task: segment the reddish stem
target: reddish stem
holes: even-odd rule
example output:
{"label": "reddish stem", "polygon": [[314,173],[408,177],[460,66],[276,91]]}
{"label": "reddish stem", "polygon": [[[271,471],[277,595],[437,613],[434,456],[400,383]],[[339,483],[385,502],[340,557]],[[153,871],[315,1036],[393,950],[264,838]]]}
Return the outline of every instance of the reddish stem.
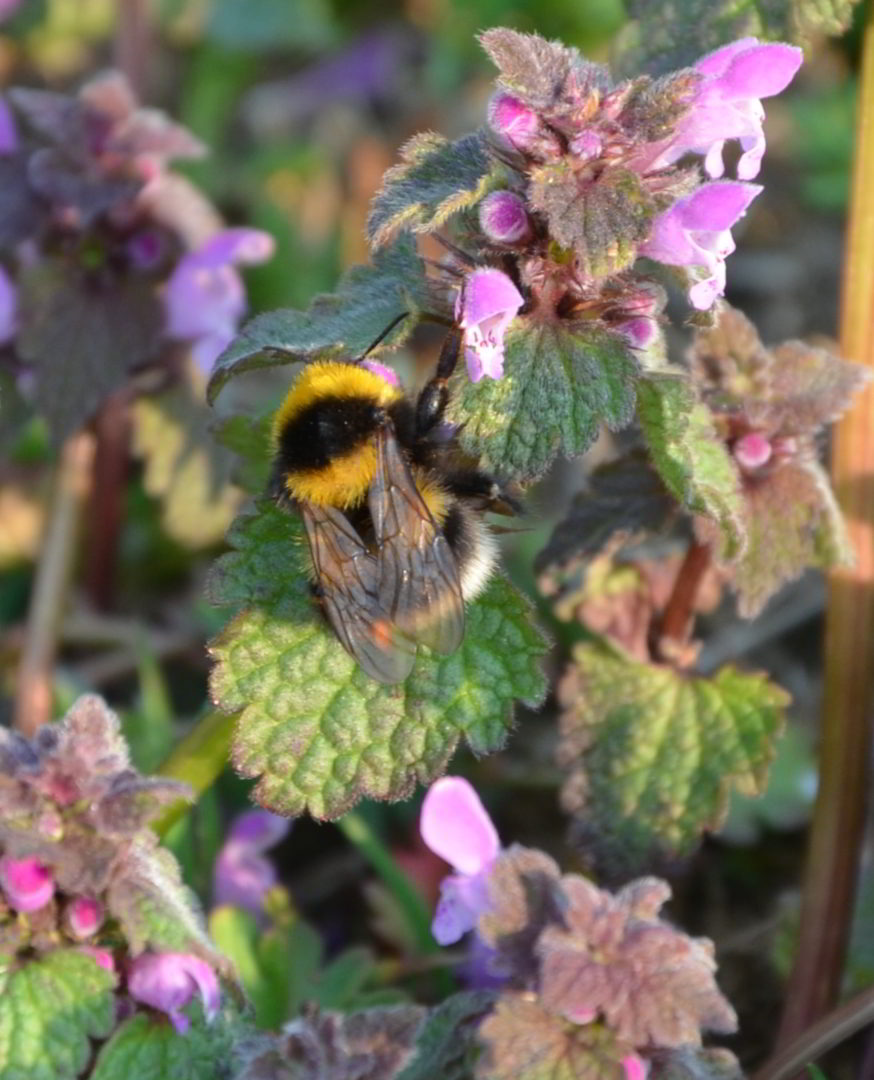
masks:
{"label": "reddish stem", "polygon": [[658,627],[657,640],[675,642],[683,645],[688,641],[693,619],[695,599],[705,574],[709,568],[711,560],[710,546],[692,540],[677,574],[671,594],[667,602]]}
{"label": "reddish stem", "polygon": [[128,391],[120,391],[107,400],[98,413],[94,423],[96,445],[89,517],[89,535],[86,550],[86,586],[93,608],[107,611],[113,604],[118,544],[124,520],[126,489],[128,475],[130,431],[129,396]]}

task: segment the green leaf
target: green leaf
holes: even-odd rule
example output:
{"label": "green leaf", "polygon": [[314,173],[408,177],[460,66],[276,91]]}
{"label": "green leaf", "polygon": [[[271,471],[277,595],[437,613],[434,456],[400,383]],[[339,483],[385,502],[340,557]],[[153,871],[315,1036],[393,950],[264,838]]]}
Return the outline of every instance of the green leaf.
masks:
{"label": "green leaf", "polygon": [[91,1039],[105,1039],[113,1028],[115,1014],[113,991],[115,976],[102,968],[90,957],[76,951],[60,949],[24,963],[15,970],[0,970],[0,1080],[75,1080],[85,1068],[92,1054]]}
{"label": "green leaf", "polygon": [[194,386],[185,381],[157,396],[139,398],[133,408],[133,450],[144,462],[143,484],[148,494],[161,500],[163,528],[168,535],[183,545],[196,549],[219,543],[240,505],[241,492],[229,482],[234,456],[214,439],[211,428],[213,417],[203,400],[197,396]]}
{"label": "green leaf", "polygon": [[260,778],[255,796],[262,805],[289,816],[308,811],[319,818],[336,818],[362,798],[405,799],[417,782],[427,783],[441,774],[463,735],[476,754],[500,748],[510,725],[514,698],[533,705],[542,700],[546,684],[538,662],[547,645],[532,621],[529,603],[502,578],[497,577],[468,608],[464,642],[452,656],[436,657],[421,648],[411,675],[402,685],[384,686],[366,676],[332,633],[311,597],[307,547],[300,518],[264,501],[257,514],[239,518],[228,537],[236,551],[218,560],[211,580],[211,597],[221,604],[246,606],[210,646],[217,663],[210,682],[213,699],[225,710],[243,709],[234,738],[231,758],[241,775]]}
{"label": "green leaf", "polygon": [[624,28],[615,46],[618,65],[624,72],[638,74],[642,71],[658,74],[691,65],[704,54],[743,37],[753,36],[764,40],[787,41],[806,46],[816,36],[842,34],[849,26],[857,0],[684,0],[679,4],[674,0],[629,0],[626,6],[631,22]]}
{"label": "green leaf", "polygon": [[508,330],[505,340],[504,376],[498,380],[484,378],[473,384],[462,373],[456,378],[455,393],[450,405],[451,420],[464,425],[459,436],[464,449],[503,474],[526,482],[542,474],[558,454],[569,456],[582,454],[596,438],[600,422],[615,430],[627,424],[633,415],[638,364],[623,337],[591,324],[561,324],[518,317]]}
{"label": "green leaf", "polygon": [[744,1075],[736,1058],[731,1052],[722,1048],[704,1048],[689,1046],[666,1052],[660,1052],[654,1061],[652,1070],[649,1075],[652,1080],[744,1080]]}
{"label": "green leaf", "polygon": [[712,415],[706,405],[698,401],[691,385],[680,375],[658,374],[641,379],[638,384],[638,415],[652,461],[668,489],[689,512],[710,518],[717,524],[725,558],[735,557],[744,545],[742,499],[739,472],[715,427]]}
{"label": "green leaf", "polygon": [[431,232],[443,225],[453,215],[476,204],[499,181],[500,175],[490,154],[485,136],[477,131],[452,142],[435,133],[419,133],[409,140],[401,150],[401,161],[386,172],[382,187],[373,200],[368,221],[368,234],[373,249],[381,248],[404,230],[420,233]]}
{"label": "green leaf", "polygon": [[247,912],[230,905],[223,905],[212,910],[209,917],[209,932],[217,947],[232,961],[235,970],[255,1010],[255,1021],[258,1027],[264,1029],[276,1028],[287,1018],[282,1007],[284,1003],[276,993],[276,987],[262,965],[258,952],[259,930],[254,918]]}
{"label": "green leaf", "polygon": [[163,316],[153,285],[145,279],[132,277],[113,281],[93,280],[80,269],[59,258],[46,260],[22,274],[19,289],[21,327],[16,342],[20,356],[36,368],[36,404],[48,421],[53,441],[58,444],[87,421],[109,394],[124,384],[131,370],[155,354],[163,325]]}
{"label": "green leaf", "polygon": [[265,313],[251,320],[236,339],[217,360],[207,390],[208,401],[212,403],[228,379],[244,372],[314,359],[352,357],[363,354],[394,320],[405,313],[409,314],[385,339],[386,344],[397,344],[403,340],[415,324],[417,311],[428,302],[423,265],[410,238],[405,238],[374,256],[373,264],[352,266],[341,279],[336,293],[315,297],[307,311],[282,309]]}
{"label": "green leaf", "polygon": [[583,273],[593,277],[602,277],[619,272],[635,261],[638,245],[647,238],[656,208],[656,203],[633,170],[619,166],[605,169],[596,179],[579,173],[568,158],[558,162],[538,166],[532,170],[529,196],[532,207],[544,214],[548,222],[550,237],[577,255]]}
{"label": "green leaf", "polygon": [[207,1026],[200,1015],[194,1018],[187,1033],[180,1036],[165,1019],[140,1014],[133,1017],[120,1026],[99,1052],[90,1080],[170,1080],[214,1080],[223,1074],[230,1055],[231,1041],[227,1028],[219,1021]]}
{"label": "green leaf", "polygon": [[571,71],[579,77],[583,70],[593,72],[593,81],[605,88],[609,83],[609,74],[605,68],[583,61],[576,49],[565,46],[559,42],[548,41],[536,34],[525,34],[503,27],[496,27],[483,32],[479,38],[482,47],[498,69],[500,86],[535,108],[547,109],[563,98]]}
{"label": "green leaf", "polygon": [[619,1043],[609,1029],[599,1023],[574,1025],[546,1011],[526,994],[508,992],[501,996],[494,1011],[480,1027],[480,1037],[485,1049],[476,1071],[476,1080],[624,1080],[625,1074],[621,1059],[630,1053],[632,1048]]}
{"label": "green leaf", "polygon": [[430,1012],[417,1038],[413,1060],[397,1075],[397,1080],[466,1080],[470,1076],[474,1050],[472,1046],[479,1022],[489,1009],[494,999],[494,994],[486,991],[470,991],[452,995]]}
{"label": "green leaf", "polygon": [[760,674],[742,673],[728,666],[709,678],[687,676],[666,667],[634,661],[603,644],[579,644],[559,693],[565,710],[561,722],[561,757],[570,772],[562,793],[565,807],[575,814],[576,838],[604,868],[632,873],[662,857],[688,854],[695,846],[703,830],[718,829],[726,817],[731,787],[748,796],[763,792],[790,696]]}
{"label": "green leaf", "polygon": [[249,494],[262,495],[267,488],[270,470],[270,437],[273,415],[272,411],[257,419],[242,415],[231,416],[220,422],[213,430],[216,441],[234,452],[237,457],[236,466],[233,473],[234,479]]}

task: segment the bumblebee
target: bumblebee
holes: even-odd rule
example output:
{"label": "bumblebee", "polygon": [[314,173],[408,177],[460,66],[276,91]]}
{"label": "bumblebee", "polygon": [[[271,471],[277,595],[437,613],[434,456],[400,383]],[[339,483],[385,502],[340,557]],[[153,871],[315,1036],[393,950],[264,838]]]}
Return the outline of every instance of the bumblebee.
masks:
{"label": "bumblebee", "polygon": [[463,456],[443,417],[449,400],[448,380],[457,363],[461,336],[454,330],[445,340],[434,376],[413,400],[396,385],[358,360],[313,362],[304,367],[274,417],[272,435],[274,456],[269,491],[278,504],[296,506],[302,515],[312,562],[315,595],[339,640],[370,677],[389,684],[405,680],[413,665],[418,644],[448,655],[458,648],[464,633],[464,604],[483,590],[497,557],[495,537],[483,517],[484,512],[515,514],[521,508],[493,477],[473,467]]}

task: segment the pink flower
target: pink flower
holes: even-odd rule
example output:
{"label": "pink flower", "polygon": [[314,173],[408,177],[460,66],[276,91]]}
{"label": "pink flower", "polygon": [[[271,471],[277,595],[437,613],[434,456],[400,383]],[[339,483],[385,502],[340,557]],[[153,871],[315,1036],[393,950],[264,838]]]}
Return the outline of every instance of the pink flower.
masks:
{"label": "pink flower", "polygon": [[648,1066],[638,1055],[629,1055],[622,1059],[622,1064],[625,1071],[626,1080],[646,1080],[649,1070]]}
{"label": "pink flower", "polygon": [[762,189],[759,185],[730,181],[705,184],[691,194],[680,199],[654,220],[650,237],[639,249],[640,254],[669,265],[705,268],[706,276],[690,287],[689,298],[694,307],[702,311],[710,308],[717,297],[723,294],[726,282],[724,259],[736,248],[730,230]]}
{"label": "pink flower", "polygon": [[73,936],[80,940],[92,936],[102,925],[104,917],[104,908],[99,900],[89,897],[78,897],[71,902],[67,909],[66,914],[68,925]]}
{"label": "pink flower", "polygon": [[259,919],[264,917],[264,900],[266,893],[278,882],[274,866],[262,853],[280,842],[287,834],[291,826],[290,820],[264,810],[249,810],[237,817],[217,858],[214,870],[213,894],[215,905],[232,904],[250,912]]}
{"label": "pink flower", "polygon": [[498,92],[491,100],[488,109],[488,121],[494,131],[505,138],[518,149],[523,151],[535,145],[539,138],[542,127],[540,118],[534,110],[515,97],[505,92]]}
{"label": "pink flower", "polygon": [[361,361],[361,366],[378,375],[394,386],[400,386],[400,381],[398,375],[393,369],[374,360],[368,360]]}
{"label": "pink flower", "polygon": [[660,159],[660,164],[670,164],[687,152],[702,153],[707,174],[715,178],[723,175],[723,147],[726,140],[738,138],[744,152],[738,162],[738,179],[749,180],[758,174],[766,145],[763,129],[764,110],[760,99],[778,94],[791,82],[803,60],[803,50],[794,46],[777,43],[764,44],[749,36],[704,56],[694,67],[702,77],[694,102],[679,124],[675,136]]}
{"label": "pink flower", "polygon": [[0,885],[10,905],[19,912],[26,913],[38,910],[50,902],[54,893],[54,882],[51,870],[34,857],[18,859],[3,857],[0,861]]}
{"label": "pink flower", "polygon": [[485,375],[498,380],[503,374],[504,336],[507,328],[525,301],[510,278],[499,270],[492,268],[474,270],[466,279],[457,297],[455,311],[456,320],[464,332],[465,357],[471,381],[477,382]]}
{"label": "pink flower", "polygon": [[78,951],[89,956],[103,969],[111,973],[115,973],[115,965],[113,956],[110,950],[91,946],[79,946]]}
{"label": "pink flower", "polygon": [[188,1017],[181,1011],[199,991],[207,1021],[214,1019],[220,1005],[220,992],[216,975],[206,962],[190,953],[145,953],[133,961],[128,972],[127,987],[132,997],[152,1007],[167,1013],[177,1032],[184,1034],[188,1029],[190,1022]]}
{"label": "pink flower", "polygon": [[18,301],[17,290],[8,274],[2,266],[0,266],[0,345],[5,344],[12,340],[17,332],[18,324]]}
{"label": "pink flower", "polygon": [[514,245],[528,240],[532,234],[530,222],[524,201],[517,195],[508,191],[494,191],[483,200],[479,208],[479,219],[481,227],[488,239],[497,244]]}
{"label": "pink flower", "polygon": [[6,101],[0,96],[0,154],[11,154],[16,152],[19,146],[19,140],[17,126],[12,111]]}
{"label": "pink flower", "polygon": [[23,0],[0,0],[0,21],[4,21],[13,15],[22,4]]}
{"label": "pink flower", "polygon": [[453,944],[475,926],[479,917],[488,907],[487,875],[500,850],[500,843],[495,827],[472,786],[464,778],[447,776],[434,783],[425,796],[420,817],[420,830],[423,841],[436,854],[449,863],[458,872],[445,878],[441,885],[441,895],[432,925],[435,939],[442,945]]}
{"label": "pink flower", "polygon": [[233,228],[218,232],[195,251],[185,255],[178,263],[168,281],[165,294],[166,330],[169,337],[193,342],[192,355],[203,371],[209,372],[218,356],[235,336],[239,322],[247,307],[243,281],[234,266],[259,264],[270,258],[276,246],[271,236],[259,229]]}
{"label": "pink flower", "polygon": [[751,432],[736,440],[731,450],[740,467],[748,472],[755,472],[766,464],[772,458],[773,448],[768,438],[761,433]]}

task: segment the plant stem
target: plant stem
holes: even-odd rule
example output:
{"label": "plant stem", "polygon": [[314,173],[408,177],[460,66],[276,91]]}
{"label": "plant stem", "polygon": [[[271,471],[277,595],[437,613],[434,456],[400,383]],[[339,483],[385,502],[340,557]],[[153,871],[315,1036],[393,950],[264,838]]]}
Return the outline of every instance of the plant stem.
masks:
{"label": "plant stem", "polygon": [[[195,798],[204,793],[216,780],[228,762],[232,737],[240,713],[226,714],[217,710],[207,714],[196,725],[177,745],[157,770],[159,775],[187,783],[194,791]],[[162,837],[188,810],[190,804],[181,800],[168,808],[152,827]]]}
{"label": "plant stem", "polygon": [[141,101],[145,97],[149,55],[149,5],[152,0],[117,0],[117,16],[114,46],[114,63],[125,75]]}
{"label": "plant stem", "polygon": [[[781,1048],[802,1035],[836,998],[844,960],[859,865],[866,806],[874,666],[870,657],[874,635],[874,417],[874,390],[870,386],[858,397],[854,408],[836,425],[832,454],[832,478],[856,557],[855,567],[836,570],[830,574],[825,639],[825,685],[819,784],[804,877],[798,947],[778,1039]],[[847,358],[874,368],[874,70],[874,6],[870,6],[864,36],[862,71],[859,90],[856,150],[844,269],[840,334],[842,354]]]}
{"label": "plant stem", "polygon": [[874,1021],[874,987],[859,994],[834,1010],[813,1025],[757,1071],[751,1080],[785,1080],[799,1073],[805,1066]]}
{"label": "plant stem", "polygon": [[89,432],[80,432],[69,439],[62,448],[49,507],[45,533],[35,577],[22,650],[14,712],[14,724],[23,733],[30,736],[51,718],[52,698],[52,674],[58,633],[71,574],[81,508],[86,496],[94,451],[94,438]]}
{"label": "plant stem", "polygon": [[94,609],[107,610],[112,606],[118,545],[124,518],[126,487],[128,474],[130,430],[129,395],[125,389],[110,397],[100,409],[95,419],[96,451],[94,457],[93,480],[89,518],[91,525],[87,551],[86,580],[88,594]]}
{"label": "plant stem", "polygon": [[657,637],[659,641],[664,640],[684,644],[688,639],[693,617],[694,603],[703,578],[711,563],[711,552],[708,544],[700,544],[693,540],[690,544],[676,577],[672,591],[666,605],[659,624]]}

